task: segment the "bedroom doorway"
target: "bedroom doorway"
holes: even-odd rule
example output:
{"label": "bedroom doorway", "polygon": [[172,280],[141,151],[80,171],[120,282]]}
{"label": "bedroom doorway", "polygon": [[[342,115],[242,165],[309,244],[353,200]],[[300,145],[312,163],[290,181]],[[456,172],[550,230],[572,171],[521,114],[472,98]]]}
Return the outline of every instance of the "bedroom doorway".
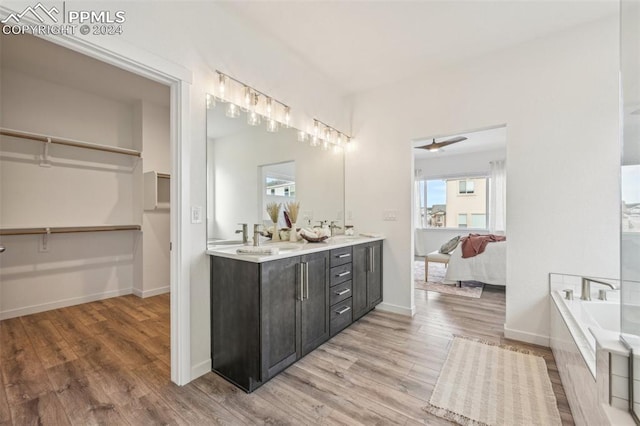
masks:
{"label": "bedroom doorway", "polygon": [[[505,239],[506,219],[506,151],[507,129],[505,124],[488,128],[449,135],[421,138],[412,140],[414,167],[413,193],[414,287],[416,298],[458,297],[482,298],[488,288],[501,293],[503,301],[506,282],[506,243]],[[472,255],[470,247],[475,247],[479,253]],[[464,259],[462,253],[463,242],[466,249]],[[470,234],[478,234],[482,236],[469,238]]]}

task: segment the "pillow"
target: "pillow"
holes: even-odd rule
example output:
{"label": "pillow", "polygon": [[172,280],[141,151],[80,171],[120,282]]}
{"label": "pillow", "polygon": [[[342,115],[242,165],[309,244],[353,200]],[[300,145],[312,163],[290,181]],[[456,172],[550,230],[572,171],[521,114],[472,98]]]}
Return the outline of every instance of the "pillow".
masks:
{"label": "pillow", "polygon": [[450,254],[456,248],[459,243],[460,239],[460,236],[457,236],[448,241],[440,247],[439,252],[445,254]]}

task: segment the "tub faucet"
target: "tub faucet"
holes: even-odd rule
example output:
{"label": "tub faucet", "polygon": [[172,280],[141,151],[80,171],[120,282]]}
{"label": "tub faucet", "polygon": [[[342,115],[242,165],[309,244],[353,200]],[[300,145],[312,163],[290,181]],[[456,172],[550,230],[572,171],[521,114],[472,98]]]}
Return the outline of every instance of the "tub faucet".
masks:
{"label": "tub faucet", "polygon": [[609,287],[614,290],[616,290],[617,286],[613,284],[595,279],[586,277],[582,277],[581,284],[582,284],[581,289],[581,295],[580,300],[591,301],[590,290],[590,284],[593,283],[603,285]]}
{"label": "tub faucet", "polygon": [[245,223],[240,223],[238,224],[242,226],[242,229],[240,230],[236,230],[235,232],[236,234],[241,233],[242,233],[242,238],[243,244],[247,244],[248,242],[248,225]]}

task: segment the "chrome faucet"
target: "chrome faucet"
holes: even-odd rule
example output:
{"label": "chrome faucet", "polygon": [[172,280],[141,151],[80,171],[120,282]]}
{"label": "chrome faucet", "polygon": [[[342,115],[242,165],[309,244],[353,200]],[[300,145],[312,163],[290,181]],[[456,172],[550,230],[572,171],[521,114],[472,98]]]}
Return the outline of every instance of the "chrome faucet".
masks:
{"label": "chrome faucet", "polygon": [[330,226],[331,237],[333,237],[336,229],[343,229],[337,225],[336,225],[335,221],[331,221]]}
{"label": "chrome faucet", "polygon": [[247,244],[248,242],[248,225],[245,223],[240,223],[238,224],[242,226],[242,229],[240,230],[236,230],[235,232],[236,234],[241,233],[242,233],[242,240],[243,244]]}
{"label": "chrome faucet", "polygon": [[260,230],[259,228],[263,225],[259,224],[254,224],[253,235],[253,246],[259,246],[260,244]]}
{"label": "chrome faucet", "polygon": [[586,277],[582,277],[581,284],[581,295],[580,300],[591,301],[590,288],[590,283],[594,283],[606,286],[614,290],[618,288],[616,285],[606,282],[591,278]]}

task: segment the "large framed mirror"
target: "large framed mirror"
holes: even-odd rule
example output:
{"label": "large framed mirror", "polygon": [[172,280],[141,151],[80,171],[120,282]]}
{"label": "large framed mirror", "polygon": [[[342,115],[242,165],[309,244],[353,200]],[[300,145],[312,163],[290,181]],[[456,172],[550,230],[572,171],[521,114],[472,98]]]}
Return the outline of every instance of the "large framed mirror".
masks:
{"label": "large framed mirror", "polygon": [[[294,201],[301,203],[297,226],[313,226],[322,221],[334,221],[342,228],[344,224],[344,151],[310,146],[308,142],[298,142],[297,129],[281,127],[277,132],[268,132],[264,124],[252,126],[248,124],[246,114],[242,113],[233,119],[227,116],[228,103],[219,103],[207,110],[207,233],[209,245],[238,243],[241,239],[236,232],[242,223],[248,224],[250,228],[255,224],[272,225],[266,210],[266,203],[271,202],[284,203]],[[278,226],[287,227],[281,214]]]}

